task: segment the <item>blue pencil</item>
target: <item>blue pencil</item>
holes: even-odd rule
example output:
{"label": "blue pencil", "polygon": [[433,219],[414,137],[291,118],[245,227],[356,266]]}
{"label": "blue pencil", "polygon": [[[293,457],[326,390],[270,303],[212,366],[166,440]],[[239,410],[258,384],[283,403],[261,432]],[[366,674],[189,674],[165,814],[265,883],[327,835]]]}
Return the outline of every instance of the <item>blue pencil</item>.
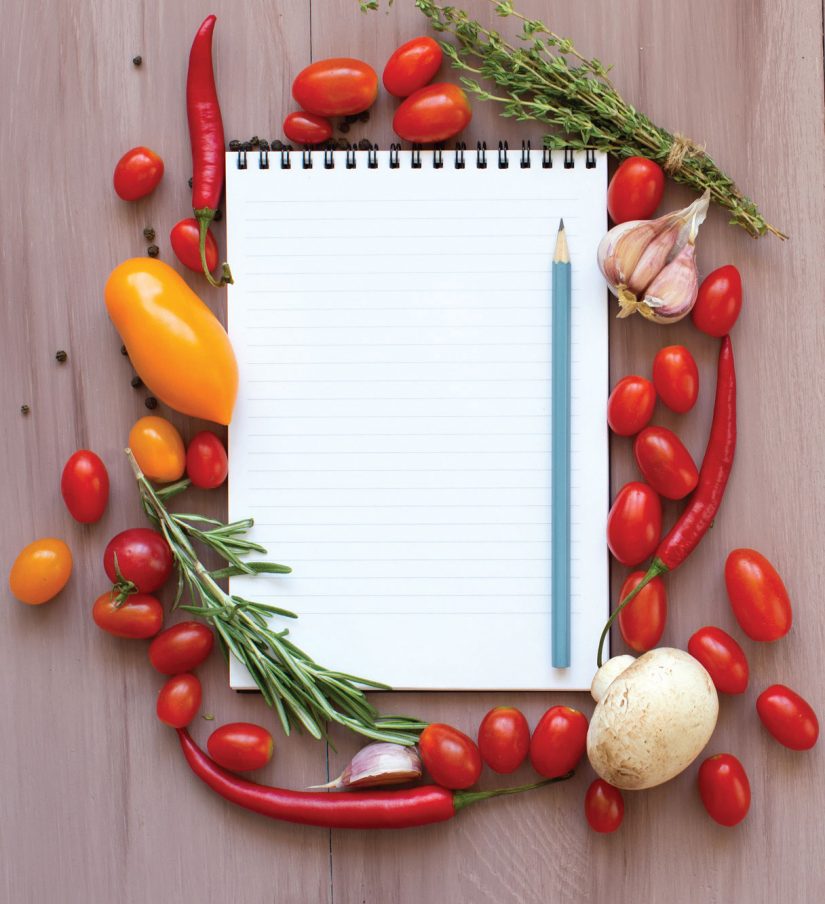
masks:
{"label": "blue pencil", "polygon": [[570,667],[570,622],[571,618],[570,579],[570,484],[571,378],[571,267],[563,219],[558,232],[552,268],[552,351],[551,484],[551,606],[552,630],[552,667],[565,668]]}

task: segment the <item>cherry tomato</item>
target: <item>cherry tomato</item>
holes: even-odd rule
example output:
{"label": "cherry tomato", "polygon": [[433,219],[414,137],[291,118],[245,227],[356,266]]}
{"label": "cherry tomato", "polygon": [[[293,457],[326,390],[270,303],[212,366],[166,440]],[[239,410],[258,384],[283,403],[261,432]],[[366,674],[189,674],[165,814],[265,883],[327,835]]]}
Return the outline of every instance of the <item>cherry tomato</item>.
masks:
{"label": "cherry tomato", "polygon": [[662,200],[664,189],[664,172],[656,162],[643,157],[630,157],[621,163],[610,181],[607,196],[607,204],[609,215],[615,224],[633,220],[645,220],[650,219]]}
{"label": "cherry tomato", "polygon": [[186,472],[193,485],[206,489],[211,489],[219,486],[225,481],[228,471],[228,463],[226,450],[220,439],[213,433],[209,431],[202,431],[194,436],[190,442],[186,455]]}
{"label": "cherry tomato", "polygon": [[662,525],[662,512],[660,498],[651,487],[641,482],[631,482],[624,485],[617,495],[608,515],[607,526],[607,542],[611,552],[620,563],[631,567],[639,564],[651,555],[656,547],[660,538]]}
{"label": "cherry tomato", "polygon": [[383,71],[383,83],[386,90],[396,97],[404,98],[428,84],[439,70],[442,62],[443,54],[440,45],[430,37],[423,36],[414,38],[397,48],[390,57]]}
{"label": "cherry tomato", "polygon": [[[199,224],[195,218],[187,218],[178,222],[172,229],[170,233],[170,242],[173,250],[179,261],[190,270],[202,274],[202,265],[199,247]],[[206,263],[209,270],[213,271],[218,265],[218,247],[211,230],[207,229],[205,248]]]}
{"label": "cherry tomato", "polygon": [[163,610],[161,604],[154,596],[138,593],[129,595],[122,604],[118,606],[117,595],[114,591],[108,591],[97,598],[93,606],[92,614],[95,622],[101,629],[117,637],[133,639],[147,639],[154,636],[160,631],[163,621]]}
{"label": "cherry tomato", "polygon": [[616,385],[608,398],[607,415],[608,423],[613,432],[621,436],[630,436],[636,434],[648,424],[652,416],[656,399],[655,389],[652,382],[640,376],[632,375],[622,378]]}
{"label": "cherry tomato", "polygon": [[212,733],[207,742],[207,748],[210,755],[220,766],[233,771],[248,771],[263,767],[271,760],[274,748],[273,738],[267,730],[260,726],[252,723],[236,722],[221,726]]}
{"label": "cherry tomato", "polygon": [[70,577],[72,570],[72,557],[70,549],[62,540],[54,538],[41,538],[23,548],[14,561],[9,576],[9,586],[12,594],[19,600],[30,605],[39,605],[52,599],[64,588]]}
{"label": "cherry tomato", "polygon": [[478,746],[482,760],[492,769],[499,774],[509,774],[516,770],[527,756],[530,744],[530,731],[526,718],[517,708],[504,706],[491,709],[481,722],[478,733]]}
{"label": "cherry tomato", "polygon": [[192,722],[201,706],[202,696],[201,684],[198,678],[191,674],[180,674],[172,677],[166,682],[159,692],[156,705],[157,716],[162,722],[171,727],[177,729],[186,727]]}
{"label": "cherry tomato", "polygon": [[467,735],[449,725],[441,723],[432,723],[425,728],[420,737],[419,748],[423,762],[435,782],[443,787],[454,790],[468,788],[478,780],[482,769],[482,762],[478,747]]}
{"label": "cherry tomato", "polygon": [[467,96],[460,87],[447,83],[437,83],[420,89],[411,94],[397,109],[393,121],[393,128],[397,135],[405,140],[416,143],[437,143],[447,140],[462,131],[469,123],[472,117],[472,112]]}
{"label": "cherry tomato", "polygon": [[697,328],[710,336],[721,337],[729,333],[740,314],[742,303],[742,286],[740,273],[734,265],[726,265],[711,272],[704,280],[700,286],[696,303],[692,311],[692,319]]}
{"label": "cherry tomato", "polygon": [[715,821],[724,826],[734,826],[743,820],[748,813],[751,797],[750,787],[747,775],[740,761],[731,754],[718,754],[707,759],[701,764],[698,775],[699,792],[706,810]]}
{"label": "cherry tomato", "polygon": [[375,71],[366,63],[356,59],[346,58],[332,58],[315,62],[301,71],[293,82],[292,95],[299,106],[310,113],[324,117],[353,115],[365,111],[375,102],[378,89],[378,77]]}
{"label": "cherry tomato", "polygon": [[792,624],[792,612],[790,600],[783,581],[771,563],[756,550],[746,549],[734,549],[728,556],[725,565],[725,579],[728,596],[735,616],[745,634],[753,640],[762,641],[774,641],[788,633]]}
{"label": "cherry tomato", "polygon": [[698,397],[699,385],[698,369],[692,354],[683,346],[675,345],[662,348],[655,356],[653,364],[653,380],[656,391],[665,405],[677,413],[685,413],[693,407]]}
{"label": "cherry tomato", "polygon": [[115,191],[121,199],[128,201],[134,201],[149,194],[157,187],[164,173],[164,165],[162,159],[154,151],[142,146],[138,146],[126,152],[116,165],[113,179]]}
{"label": "cherry tomato", "polygon": [[148,656],[153,667],[162,674],[173,675],[191,671],[204,662],[211,652],[214,644],[214,633],[204,624],[192,621],[184,621],[166,629],[155,637],[149,647]]}
{"label": "cherry tomato", "polygon": [[331,138],[333,130],[332,124],[326,118],[302,111],[297,111],[287,115],[283,123],[283,131],[288,140],[298,145],[316,145],[327,141]]}
{"label": "cherry tomato", "polygon": [[717,627],[706,626],[694,632],[688,643],[688,652],[703,665],[709,674],[717,690],[722,693],[733,694],[741,694],[746,690],[749,678],[749,668],[746,656],[740,645],[728,633]]}
{"label": "cherry tomato", "polygon": [[173,563],[173,556],[165,539],[159,532],[149,528],[132,528],[121,532],[111,539],[105,548],[103,561],[106,574],[113,584],[119,582],[118,570],[124,581],[133,583],[139,593],[151,593],[159,589],[168,579],[172,571]]}
{"label": "cherry tomato", "polygon": [[[654,577],[620,612],[618,618],[620,630],[625,643],[632,649],[638,652],[645,652],[657,646],[664,630],[667,616],[667,596],[664,582],[661,577]],[[629,575],[622,586],[619,599],[623,600],[641,581],[646,572],[636,571]]]}
{"label": "cherry tomato", "polygon": [[138,420],[131,429],[129,436],[129,446],[140,468],[149,479],[161,482],[171,482],[179,479],[184,473],[186,456],[183,441],[177,429],[168,420],[157,416],[146,416]]}
{"label": "cherry tomato", "polygon": [[586,819],[593,830],[600,833],[610,833],[618,829],[622,822],[624,814],[624,801],[620,790],[601,779],[596,779],[589,787],[586,793],[584,805]]}
{"label": "cherry tomato", "polygon": [[637,436],[634,445],[634,452],[637,464],[644,478],[657,493],[666,498],[676,500],[683,498],[695,489],[698,482],[698,470],[690,454],[676,434],[664,427],[654,426],[645,429]]}
{"label": "cherry tomato", "polygon": [[70,513],[75,520],[81,523],[93,523],[98,521],[104,513],[108,502],[109,492],[109,479],[107,470],[103,462],[94,452],[87,450],[78,450],[67,461],[62,473],[61,482],[61,494]]}
{"label": "cherry tomato", "polygon": [[551,778],[561,776],[574,769],[585,752],[588,721],[582,712],[566,706],[556,705],[547,710],[538,723],[532,735],[529,754],[534,770],[544,777]]}
{"label": "cherry tomato", "polygon": [[775,739],[788,748],[795,750],[806,750],[812,748],[818,740],[819,728],[817,717],[812,707],[800,696],[785,685],[776,684],[767,688],[757,699],[756,708],[762,722]]}

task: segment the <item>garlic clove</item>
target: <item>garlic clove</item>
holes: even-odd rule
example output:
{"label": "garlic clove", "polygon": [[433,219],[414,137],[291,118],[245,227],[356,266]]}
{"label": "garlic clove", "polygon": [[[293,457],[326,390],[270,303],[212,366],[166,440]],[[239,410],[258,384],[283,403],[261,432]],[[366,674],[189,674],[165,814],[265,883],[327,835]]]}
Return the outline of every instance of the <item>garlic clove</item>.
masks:
{"label": "garlic clove", "polygon": [[625,281],[628,289],[637,296],[641,295],[656,277],[665,265],[675,246],[683,225],[681,221],[677,220],[647,244],[630,277]]}
{"label": "garlic clove", "polygon": [[617,295],[620,286],[625,285],[649,243],[669,224],[661,222],[670,218],[666,217],[653,221],[631,221],[617,225],[607,233],[600,244],[597,254],[598,264],[612,292]]}
{"label": "garlic clove", "polygon": [[659,274],[648,287],[639,309],[640,313],[648,319],[658,323],[673,323],[685,317],[692,310],[698,295],[699,280],[695,257],[695,244],[690,240],[672,261],[663,267]]}
{"label": "garlic clove", "polygon": [[342,789],[402,784],[420,778],[423,772],[420,758],[415,748],[384,742],[377,742],[370,744],[359,750],[338,778],[326,784],[311,786],[312,789]]}

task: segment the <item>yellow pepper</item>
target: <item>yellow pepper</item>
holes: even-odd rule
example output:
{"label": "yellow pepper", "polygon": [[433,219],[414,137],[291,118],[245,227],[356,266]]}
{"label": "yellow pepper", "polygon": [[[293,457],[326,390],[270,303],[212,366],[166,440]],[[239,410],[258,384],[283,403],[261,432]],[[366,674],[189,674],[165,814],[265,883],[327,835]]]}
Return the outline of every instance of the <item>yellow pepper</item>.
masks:
{"label": "yellow pepper", "polygon": [[113,270],[106,284],[104,294],[108,312],[126,347],[133,367],[151,392],[168,406],[185,414],[226,425],[230,422],[238,388],[238,369],[230,341],[220,322],[177,272],[161,261],[149,258],[132,258],[122,263]]}

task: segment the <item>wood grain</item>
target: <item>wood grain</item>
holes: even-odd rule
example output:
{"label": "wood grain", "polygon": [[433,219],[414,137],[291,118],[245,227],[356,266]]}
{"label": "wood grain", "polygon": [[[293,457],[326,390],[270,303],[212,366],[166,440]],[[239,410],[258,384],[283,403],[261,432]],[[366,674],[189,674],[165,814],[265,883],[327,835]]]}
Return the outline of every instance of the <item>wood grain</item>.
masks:
{"label": "wood grain", "polygon": [[[145,647],[102,636],[88,617],[92,600],[105,586],[99,557],[110,534],[141,521],[122,449],[131,422],[146,411],[102,306],[102,284],[116,262],[144,251],[143,226],[155,226],[164,259],[171,260],[167,230],[188,211],[189,156],[183,104],[186,56],[195,27],[209,11],[219,14],[216,55],[227,137],[278,137],[293,75],[313,57],[360,55],[379,68],[397,43],[425,30],[411,0],[397,0],[390,11],[362,17],[354,0],[176,2],[24,4],[1,0],[0,83],[4,85],[0,196],[5,221],[0,276],[0,398],[3,412],[0,559],[3,564],[0,689],[7,724],[0,740],[0,902],[140,902],[435,902],[654,901],[814,901],[825,897],[817,816],[825,805],[822,751],[792,754],[765,737],[752,706],[766,684],[784,680],[825,713],[819,652],[825,645],[820,558],[825,528],[825,387],[822,240],[825,223],[822,9],[819,1],[658,4],[654,0],[522,1],[524,12],[547,17],[584,52],[614,63],[616,84],[653,118],[702,142],[792,241],[752,241],[715,210],[702,230],[699,261],[704,271],[732,260],[743,271],[747,305],[734,334],[739,379],[740,441],[726,504],[713,530],[689,564],[668,580],[671,614],[664,641],[679,646],[702,624],[713,623],[738,633],[726,602],[721,564],[732,546],[755,546],[776,562],[795,604],[795,629],[776,646],[744,642],[754,678],[745,698],[725,699],[711,749],[739,755],[750,773],[754,806],[744,825],[725,830],[706,818],[694,789],[696,766],[665,788],[628,796],[625,823],[613,837],[589,833],[580,811],[591,772],[584,766],[572,782],[519,799],[488,802],[447,824],[402,834],[331,833],[271,823],[227,806],[198,785],[182,764],[173,736],[152,714],[159,678],[145,664]],[[611,379],[648,369],[662,344],[687,343],[699,362],[703,388],[696,409],[681,419],[658,408],[655,422],[677,427],[697,459],[701,456],[710,418],[716,343],[684,324],[664,329],[635,319],[611,327]],[[75,575],[57,602],[34,610],[14,602],[5,588],[7,569],[20,546],[43,534],[66,537],[75,555]],[[378,697],[382,708],[452,722],[472,734],[487,708],[513,699],[534,723],[551,701],[593,709],[586,695],[398,694]],[[81,529],[66,514],[58,493],[59,468],[81,445],[97,449],[109,466],[113,484],[111,507],[101,524]],[[142,142],[164,156],[167,174],[156,195],[133,206],[117,201],[109,174],[122,151]],[[278,740],[276,761],[261,778],[299,788],[327,774],[326,750],[307,739]],[[217,658],[204,670],[205,706],[219,721],[269,719],[257,697],[233,695]],[[465,139],[540,137],[535,128],[500,120],[492,107],[478,106]],[[368,123],[355,125],[349,137],[389,142],[392,104],[383,94]],[[634,475],[629,443],[616,440],[612,449],[613,490]],[[337,770],[358,743],[336,734],[328,771]],[[221,314],[226,300],[193,275],[190,281]],[[193,498],[192,508],[223,513],[224,495]],[[474,15],[494,20],[483,0],[466,0]],[[669,187],[665,205],[682,204],[688,193]],[[172,415],[187,437],[203,426]],[[53,360],[58,347],[69,352],[65,366]],[[202,742],[213,723],[203,722],[195,730]],[[614,593],[625,575],[615,568]]]}

